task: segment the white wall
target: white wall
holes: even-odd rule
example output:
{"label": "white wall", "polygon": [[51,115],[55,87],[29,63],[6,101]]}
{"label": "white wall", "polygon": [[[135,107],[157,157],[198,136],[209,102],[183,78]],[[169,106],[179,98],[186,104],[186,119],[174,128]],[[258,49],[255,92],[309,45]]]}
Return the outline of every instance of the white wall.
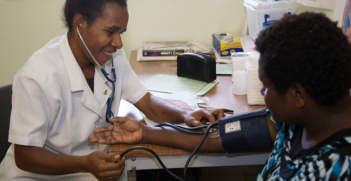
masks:
{"label": "white wall", "polygon": [[[129,59],[130,51],[140,48],[143,41],[170,40],[190,40],[195,39],[207,45],[211,45],[211,34],[232,31],[240,33],[246,17],[246,10],[243,5],[243,0],[128,0],[128,5],[130,18],[126,33],[124,33],[122,38],[124,45],[124,49]],[[32,54],[54,37],[64,34],[66,30],[61,20],[62,8],[65,0],[0,0],[0,86],[12,83],[14,75]],[[296,12],[299,13],[304,11],[325,12],[329,18],[333,18],[333,11],[319,9],[300,6]]]}

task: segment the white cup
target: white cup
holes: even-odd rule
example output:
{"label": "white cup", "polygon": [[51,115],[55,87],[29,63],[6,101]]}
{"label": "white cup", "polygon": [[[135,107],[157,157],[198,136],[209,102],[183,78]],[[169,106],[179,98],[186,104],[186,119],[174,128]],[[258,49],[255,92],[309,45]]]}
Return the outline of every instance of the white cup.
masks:
{"label": "white cup", "polygon": [[[245,56],[241,57],[232,57],[232,70],[233,74],[232,74],[233,76],[235,71],[243,70],[243,72],[246,68],[246,63],[248,60],[248,56]],[[232,77],[232,81],[234,78],[235,77]]]}
{"label": "white cup", "polygon": [[247,93],[247,75],[246,71],[240,70],[238,70],[233,73],[233,80],[232,93],[238,95],[248,94]]}

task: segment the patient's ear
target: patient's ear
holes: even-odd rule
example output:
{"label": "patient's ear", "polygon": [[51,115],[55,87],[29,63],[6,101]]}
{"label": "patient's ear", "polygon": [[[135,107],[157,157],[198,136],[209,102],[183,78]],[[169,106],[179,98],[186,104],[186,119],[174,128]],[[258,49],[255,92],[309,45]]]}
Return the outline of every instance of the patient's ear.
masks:
{"label": "patient's ear", "polygon": [[309,96],[306,91],[304,87],[297,83],[295,83],[289,86],[288,92],[293,99],[295,104],[296,108],[300,109],[304,107],[307,103]]}

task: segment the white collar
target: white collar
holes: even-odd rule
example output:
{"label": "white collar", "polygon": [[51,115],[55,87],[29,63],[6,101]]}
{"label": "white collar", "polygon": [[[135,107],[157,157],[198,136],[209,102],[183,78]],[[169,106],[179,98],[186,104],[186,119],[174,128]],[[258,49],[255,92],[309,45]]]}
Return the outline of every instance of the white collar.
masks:
{"label": "white collar", "polygon": [[[85,77],[78,63],[75,58],[68,42],[68,30],[59,42],[61,54],[66,67],[71,87],[71,91],[74,92],[81,91],[85,89],[85,86],[86,82]],[[102,81],[106,83],[108,81],[101,72],[97,66],[95,66],[96,69],[94,79],[102,79]],[[113,67],[111,61],[108,61],[104,67]],[[108,68],[106,72],[109,74],[112,72]],[[96,72],[100,72],[97,75]]]}

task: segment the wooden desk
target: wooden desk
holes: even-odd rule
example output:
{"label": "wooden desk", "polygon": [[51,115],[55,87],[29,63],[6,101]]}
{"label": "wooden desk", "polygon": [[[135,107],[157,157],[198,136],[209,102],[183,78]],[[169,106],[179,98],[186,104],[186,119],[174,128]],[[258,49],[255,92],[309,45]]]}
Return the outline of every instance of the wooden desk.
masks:
{"label": "wooden desk", "polygon": [[[217,75],[218,84],[203,96],[209,97],[209,104],[214,107],[231,109],[234,110],[234,114],[250,111],[265,107],[266,106],[251,106],[247,104],[247,95],[233,95],[231,92],[232,83],[231,79],[231,75]],[[193,160],[188,167],[230,166],[239,165],[253,165],[264,164],[269,155],[269,150],[265,149],[254,152],[249,152],[230,154],[206,154],[196,155]],[[176,75],[176,71],[177,65],[176,61],[136,61],[137,51],[132,51],[130,58],[130,62],[131,66],[141,81],[144,82],[156,74]],[[144,146],[153,150],[157,153],[168,168],[183,168],[187,158],[190,153],[182,150],[157,145],[147,144],[136,144],[139,146]],[[151,156],[151,154],[145,151],[134,150],[126,155],[126,170],[132,170],[132,167],[138,169],[149,169],[162,168],[153,157],[144,157],[147,156]],[[122,100],[118,115],[121,116],[131,115],[135,117],[139,120],[142,120],[142,117],[134,106]],[[129,148],[136,146],[137,145],[129,145],[119,144],[119,145],[110,145],[110,154],[119,154]],[[126,173],[121,179],[123,180],[127,180]]]}

